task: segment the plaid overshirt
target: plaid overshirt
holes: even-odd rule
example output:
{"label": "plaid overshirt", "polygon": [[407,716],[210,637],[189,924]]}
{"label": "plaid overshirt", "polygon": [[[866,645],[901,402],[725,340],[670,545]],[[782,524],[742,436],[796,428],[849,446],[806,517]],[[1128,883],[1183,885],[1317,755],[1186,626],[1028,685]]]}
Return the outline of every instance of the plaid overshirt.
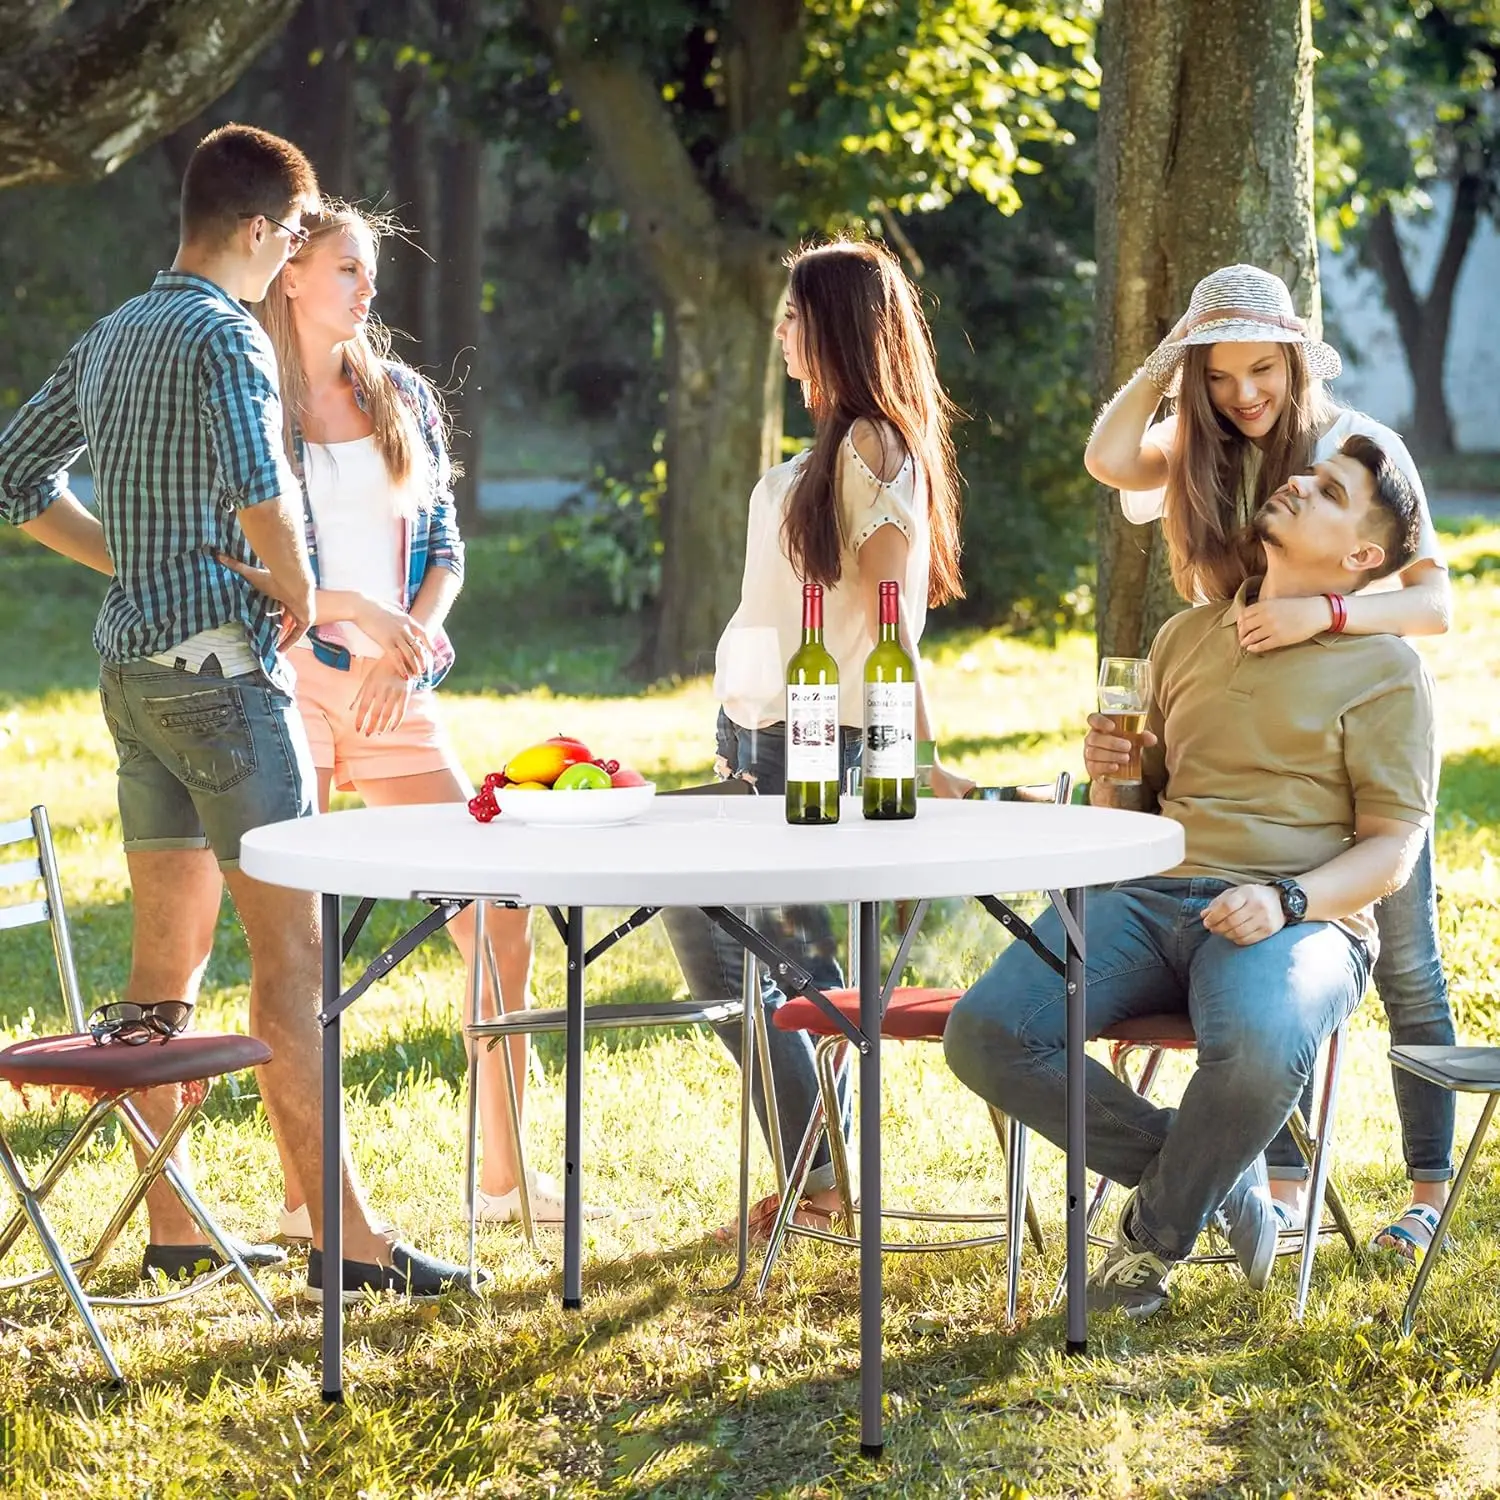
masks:
{"label": "plaid overshirt", "polygon": [[279,686],[291,687],[290,672],[277,656],[278,625],[271,602],[214,556],[218,551],[250,564],[257,560],[237,521],[236,511],[294,493],[297,485],[283,447],[281,402],[274,351],[264,330],[228,292],[205,278],[169,270],[158,274],[151,287],[97,323],[70,350],[53,376],[0,435],[0,517],[19,524],[38,518],[67,486],[67,470],[87,448],[93,463],[96,506],[114,568],[94,630],[94,643],[102,659],[116,663],[162,653],[202,630],[241,621],[265,671]]}
{"label": "plaid overshirt", "polygon": [[[384,366],[387,377],[414,414],[430,455],[433,490],[415,517],[404,521],[405,588],[400,607],[409,610],[431,567],[448,568],[462,581],[464,554],[451,487],[451,465],[444,440],[441,413],[424,380],[407,366],[391,361]],[[315,627],[307,636],[319,661],[340,670],[350,670],[352,657],[337,623]],[[303,485],[306,540],[315,578],[319,576],[316,529],[305,483],[305,438],[295,421],[292,425],[292,465]],[[439,629],[433,638],[434,658],[432,670],[412,684],[419,688],[437,686],[454,662],[454,651],[446,631]],[[356,401],[362,411],[366,409],[366,398],[358,377],[349,369]]]}

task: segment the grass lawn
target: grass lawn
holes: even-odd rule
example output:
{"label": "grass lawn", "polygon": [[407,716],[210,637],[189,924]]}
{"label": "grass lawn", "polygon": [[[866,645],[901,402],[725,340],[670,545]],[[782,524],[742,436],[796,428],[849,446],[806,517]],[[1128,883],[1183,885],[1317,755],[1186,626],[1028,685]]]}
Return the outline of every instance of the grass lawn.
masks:
{"label": "grass lawn", "polygon": [[[1086,1359],[1066,1360],[1048,1294],[1060,1267],[1061,1158],[1044,1143],[1034,1150],[1034,1182],[1051,1247],[1027,1259],[1019,1330],[1003,1327],[1004,1271],[999,1251],[887,1258],[888,1450],[875,1466],[858,1457],[855,1260],[847,1251],[799,1243],[782,1262],[768,1297],[703,1295],[732,1269],[704,1235],[731,1213],[738,1094],[729,1061],[711,1034],[619,1038],[594,1031],[587,1060],[586,1196],[649,1215],[587,1226],[584,1312],[561,1312],[556,1244],[534,1257],[514,1231],[486,1231],[482,1250],[497,1279],[486,1297],[415,1310],[387,1300],[353,1310],[348,1325],[348,1405],[329,1411],[318,1396],[318,1311],[298,1297],[301,1271],[266,1278],[281,1320],[274,1328],[250,1316],[244,1294],[221,1289],[157,1314],[103,1314],[132,1385],[111,1394],[79,1324],[53,1290],[0,1298],[0,1489],[29,1497],[363,1496],[901,1496],[1500,1495],[1500,1392],[1468,1381],[1500,1332],[1500,1183],[1489,1160],[1478,1173],[1454,1253],[1437,1272],[1415,1340],[1396,1328],[1408,1278],[1400,1266],[1356,1263],[1333,1241],[1321,1252],[1306,1321],[1293,1323],[1288,1265],[1259,1300],[1232,1271],[1204,1267],[1180,1278],[1174,1313],[1141,1328],[1099,1321]],[[113,758],[91,685],[94,581],[8,536],[0,553],[0,820],[45,800],[57,830],[84,986],[94,1002],[116,996],[126,974],[130,905],[113,804]],[[711,695],[705,679],[654,689],[619,688],[634,641],[628,624],[539,619],[525,552],[501,535],[482,540],[458,622],[461,661],[447,705],[466,766],[478,776],[530,739],[566,728],[670,783],[702,776],[711,754]],[[1500,530],[1449,528],[1460,628],[1421,646],[1441,684],[1445,783],[1437,837],[1444,945],[1463,1035],[1500,1041],[1494,974],[1500,962],[1500,579]],[[431,1249],[461,1255],[459,966],[451,948],[432,945],[359,1005],[347,1030],[350,1135],[379,1210]],[[933,643],[933,678],[944,746],[958,766],[989,781],[1046,776],[1077,761],[1078,730],[1090,696],[1092,644],[1080,636],[1045,645],[968,632]],[[997,1202],[1003,1187],[988,1121],[930,1048],[890,1046],[884,1107],[889,1191],[926,1206]],[[1344,1079],[1336,1171],[1363,1231],[1405,1202],[1379,1004],[1362,1009]],[[280,1184],[265,1119],[248,1074],[222,1086],[196,1142],[200,1184],[230,1230],[256,1236],[272,1223]],[[0,934],[0,1038],[58,1028],[45,933]],[[952,904],[933,917],[914,961],[920,981],[972,978],[997,949],[994,924]],[[672,996],[681,981],[662,936],[649,926],[592,970],[594,999]],[[57,1216],[75,1243],[127,1173],[128,1151],[118,1139],[91,1151],[57,1200]],[[227,903],[201,1006],[205,1025],[243,1026],[249,967]],[[561,1168],[560,1053],[542,1042],[526,1123],[534,1166]],[[64,1124],[54,1106],[6,1096],[0,1106],[34,1167]],[[539,935],[536,992],[547,1003],[562,995],[561,947],[549,929]],[[143,1231],[134,1225],[111,1264],[126,1286]],[[379,933],[394,933],[403,913],[378,912]],[[1460,1107],[1461,1143],[1476,1111]]]}

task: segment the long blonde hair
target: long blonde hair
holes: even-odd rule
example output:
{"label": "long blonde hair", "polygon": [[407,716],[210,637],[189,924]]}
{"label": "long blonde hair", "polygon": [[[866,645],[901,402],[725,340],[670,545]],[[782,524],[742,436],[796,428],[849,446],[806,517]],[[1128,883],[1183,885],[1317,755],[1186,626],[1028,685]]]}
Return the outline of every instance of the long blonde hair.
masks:
{"label": "long blonde hair", "polygon": [[[364,408],[371,421],[375,443],[393,487],[404,506],[424,509],[431,503],[434,486],[433,461],[411,402],[387,375],[387,364],[392,362],[390,333],[373,315],[342,347],[345,363],[364,396]],[[283,273],[278,273],[255,312],[271,338],[278,364],[284,415],[284,440],[289,455],[295,458],[292,427],[305,424],[308,383],[296,336],[292,303],[283,285]],[[391,216],[367,214],[355,206],[326,199],[321,210],[303,215],[302,226],[308,236],[287,263],[305,260],[333,236],[349,231],[367,235],[376,253],[382,237],[401,229]],[[427,393],[442,421],[442,405],[436,392],[427,384]],[[414,371],[410,372],[413,385],[423,379]]]}
{"label": "long blonde hair", "polygon": [[[1169,454],[1162,525],[1174,584],[1187,602],[1229,600],[1247,578],[1263,571],[1262,545],[1248,523],[1271,495],[1311,465],[1315,442],[1338,409],[1320,382],[1311,378],[1306,354],[1301,344],[1279,343],[1287,366],[1287,402],[1263,445],[1256,445],[1215,409],[1209,396],[1207,375],[1212,345],[1191,345],[1185,348],[1176,410],[1177,432]],[[1251,469],[1255,447],[1260,446],[1258,469]],[[1242,491],[1248,501],[1248,514],[1241,514]]]}

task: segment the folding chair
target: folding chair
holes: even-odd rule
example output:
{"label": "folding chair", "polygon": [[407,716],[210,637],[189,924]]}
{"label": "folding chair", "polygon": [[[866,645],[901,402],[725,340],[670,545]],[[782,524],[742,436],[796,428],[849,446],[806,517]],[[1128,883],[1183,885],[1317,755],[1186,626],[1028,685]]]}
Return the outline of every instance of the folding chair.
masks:
{"label": "folding chair", "polygon": [[[1362,1251],[1341,1199],[1329,1176],[1331,1134],[1348,1023],[1340,1023],[1326,1043],[1323,1076],[1315,1110],[1316,1135],[1311,1134],[1299,1106],[1289,1122],[1294,1140],[1310,1167],[1310,1187],[1303,1229],[1282,1231],[1276,1255],[1301,1254],[1295,1315],[1300,1320],[1305,1310],[1319,1235],[1339,1233],[1357,1258]],[[1106,1030],[1099,1039],[1110,1043],[1111,1066],[1116,1075],[1143,1097],[1148,1096],[1166,1052],[1195,1050],[1196,1040],[1189,1017],[1181,1012],[1138,1017]],[[1085,1223],[1092,1244],[1106,1245],[1112,1242],[1092,1232],[1113,1188],[1112,1180],[1099,1178],[1088,1206]],[[1235,1258],[1228,1250],[1186,1256],[1186,1264],[1225,1264]],[[1145,1052],[1140,1073],[1132,1084],[1128,1062],[1135,1052]],[[1060,1278],[1054,1293],[1054,1305],[1062,1294],[1064,1283]],[[1325,1201],[1333,1222],[1323,1223]]]}
{"label": "folding chair", "polygon": [[[777,1129],[774,1087],[754,956],[745,953],[740,1000],[702,1003],[694,1000],[600,1005],[586,1009],[590,1028],[672,1027],[705,1024],[717,1025],[739,1019],[744,1023],[741,1114],[741,1168],[739,1190],[740,1266],[727,1291],[737,1285],[746,1270],[749,1178],[748,1166],[753,1099],[753,1077],[757,1054],[762,1073],[779,1187],[785,1176]],[[477,1265],[478,1117],[477,1084],[478,1042],[501,1051],[514,1152],[514,1162],[523,1232],[531,1248],[536,1247],[514,1066],[507,1037],[566,1030],[566,1009],[559,1007],[518,1010],[487,1019],[482,1016],[478,961],[471,966],[470,1019],[465,1031],[470,1041],[467,1112],[466,1201],[470,1271],[473,1276]],[[656,914],[657,908],[641,908],[594,945],[585,956],[586,964]],[[753,784],[738,778],[668,791],[660,795],[753,795]],[[483,959],[495,996],[501,993],[492,945],[485,941]],[[484,931],[483,911],[487,903],[476,901],[476,935]]]}
{"label": "folding chair", "polygon": [[[1467,1187],[1470,1173],[1486,1136],[1500,1096],[1500,1046],[1442,1046],[1418,1045],[1392,1047],[1388,1055],[1393,1064],[1429,1083],[1451,1091],[1486,1095],[1481,1114],[1454,1180],[1453,1185],[1428,1250],[1422,1257],[1403,1313],[1402,1334],[1411,1334],[1418,1303],[1444,1246],[1449,1228]],[[1481,1378],[1489,1380],[1500,1366],[1500,1342],[1496,1343]]]}
{"label": "folding chair", "polygon": [[[857,1247],[855,1202],[846,1144],[841,1131],[828,1129],[828,1121],[840,1117],[839,1089],[842,1072],[849,1066],[849,1043],[830,1017],[812,1000],[799,995],[788,1000],[773,1016],[773,1025],[785,1031],[805,1031],[819,1038],[814,1049],[821,1096],[791,1170],[759,1280],[762,1293],[788,1234]],[[1020,1123],[988,1107],[1008,1174],[1005,1212],[930,1212],[883,1206],[883,1218],[909,1222],[1000,1227],[955,1238],[883,1241],[883,1251],[917,1254],[1007,1244],[1007,1318],[1016,1320],[1022,1236],[1010,1231],[1024,1218],[1037,1249],[1045,1248],[1044,1234],[1026,1183],[1026,1131]],[[896,986],[928,902],[919,902],[905,930],[882,993],[882,1040],[940,1042],[953,1007],[966,991]],[[842,1209],[844,1233],[796,1224],[793,1217],[820,1140],[827,1142]],[[1066,805],[1071,789],[1071,775],[1063,773],[1051,784],[982,789],[983,799]],[[857,1025],[861,1014],[858,987],[824,992],[839,1012]]]}
{"label": "folding chair", "polygon": [[[19,1207],[0,1232],[0,1259],[30,1225],[48,1262],[47,1268],[0,1283],[3,1292],[58,1277],[116,1385],[124,1382],[122,1371],[93,1313],[98,1306],[158,1306],[192,1294],[232,1274],[238,1277],[266,1316],[275,1322],[274,1311],[234,1247],[172,1163],[171,1156],[197,1116],[216,1076],[269,1062],[272,1051],[254,1037],[190,1033],[133,1047],[116,1042],[96,1046],[86,1027],[46,808],[38,805],[27,818],[0,825],[0,855],[18,845],[35,844],[35,855],[0,865],[0,889],[40,883],[42,898],[0,907],[0,931],[46,922],[50,928],[62,998],[72,1034],[39,1037],[0,1049],[0,1080],[21,1089],[32,1087],[80,1095],[88,1104],[85,1116],[38,1181],[30,1182],[0,1122],[0,1168],[19,1200]],[[224,1262],[219,1269],[167,1294],[139,1297],[91,1297],[83,1289],[150,1188],[161,1178],[167,1181]],[[93,1135],[113,1115],[148,1159],[92,1249],[80,1259],[69,1259],[45,1213],[45,1200]],[[145,1089],[166,1084],[184,1084],[184,1106],[159,1140],[144,1120],[131,1096]]]}

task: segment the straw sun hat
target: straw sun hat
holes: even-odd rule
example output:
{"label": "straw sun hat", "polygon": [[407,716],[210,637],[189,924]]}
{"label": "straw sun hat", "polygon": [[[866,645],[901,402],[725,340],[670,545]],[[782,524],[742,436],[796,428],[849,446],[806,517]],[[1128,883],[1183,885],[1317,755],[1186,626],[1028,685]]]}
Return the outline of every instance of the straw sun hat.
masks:
{"label": "straw sun hat", "polygon": [[1306,324],[1295,314],[1289,291],[1281,278],[1254,266],[1237,264],[1214,271],[1195,285],[1180,337],[1165,339],[1145,362],[1146,373],[1164,394],[1175,394],[1180,383],[1180,366],[1186,346],[1228,342],[1263,342],[1296,343],[1303,345],[1312,379],[1331,380],[1342,371],[1341,356],[1328,344],[1309,335]]}

